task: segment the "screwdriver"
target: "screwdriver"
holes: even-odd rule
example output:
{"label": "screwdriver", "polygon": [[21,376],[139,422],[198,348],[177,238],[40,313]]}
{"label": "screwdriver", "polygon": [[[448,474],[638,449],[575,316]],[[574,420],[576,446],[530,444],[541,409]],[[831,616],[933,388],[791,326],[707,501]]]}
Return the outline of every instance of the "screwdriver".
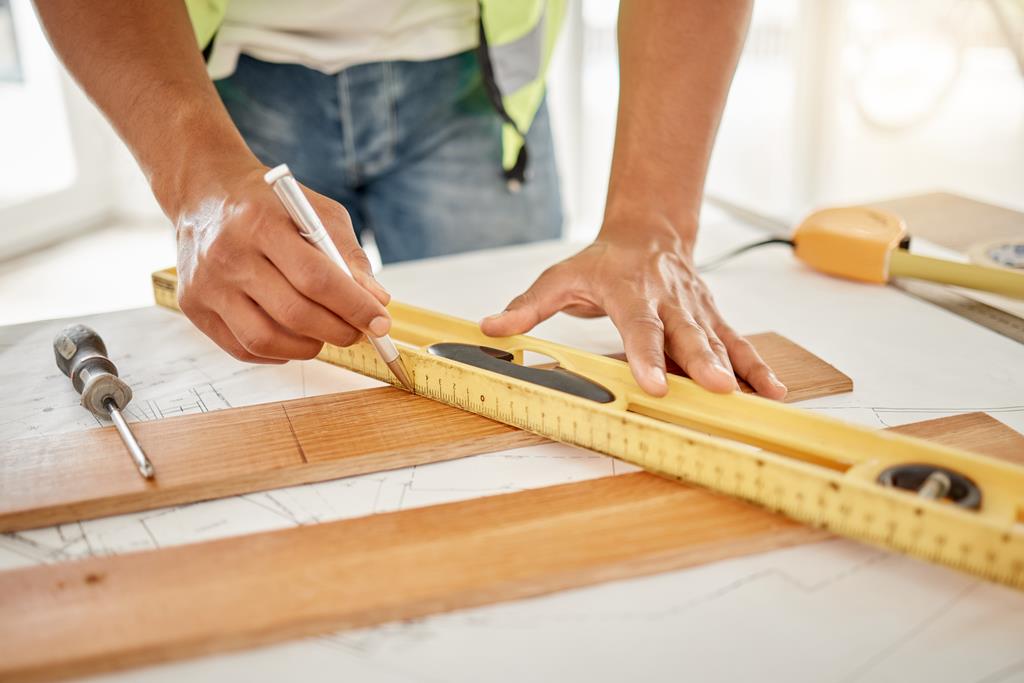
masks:
{"label": "screwdriver", "polygon": [[155,474],[154,467],[143,451],[121,412],[132,399],[132,390],[118,375],[117,368],[107,356],[106,345],[100,336],[90,327],[80,324],[75,324],[67,327],[54,338],[53,345],[57,367],[68,377],[81,396],[81,404],[95,415],[112,421],[142,477],[152,479]]}

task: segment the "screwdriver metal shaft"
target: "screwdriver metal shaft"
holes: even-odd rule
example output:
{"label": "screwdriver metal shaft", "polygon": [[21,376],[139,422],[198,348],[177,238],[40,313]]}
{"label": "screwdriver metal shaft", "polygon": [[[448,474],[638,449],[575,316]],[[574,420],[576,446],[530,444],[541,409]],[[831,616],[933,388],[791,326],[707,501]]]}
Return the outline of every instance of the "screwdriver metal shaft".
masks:
{"label": "screwdriver metal shaft", "polygon": [[155,476],[155,470],[152,464],[142,449],[119,409],[112,399],[107,399],[104,404],[114,425],[141,475],[148,480]]}

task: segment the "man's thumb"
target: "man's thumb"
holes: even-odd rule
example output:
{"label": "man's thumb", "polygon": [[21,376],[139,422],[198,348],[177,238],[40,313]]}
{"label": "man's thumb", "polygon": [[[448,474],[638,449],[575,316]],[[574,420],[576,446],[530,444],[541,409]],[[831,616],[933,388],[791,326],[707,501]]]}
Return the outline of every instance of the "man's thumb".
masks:
{"label": "man's thumb", "polygon": [[480,322],[483,333],[494,337],[507,336],[525,333],[541,322],[551,317],[562,308],[560,302],[561,298],[559,290],[547,282],[543,276],[525,292],[512,300],[503,312],[485,318]]}

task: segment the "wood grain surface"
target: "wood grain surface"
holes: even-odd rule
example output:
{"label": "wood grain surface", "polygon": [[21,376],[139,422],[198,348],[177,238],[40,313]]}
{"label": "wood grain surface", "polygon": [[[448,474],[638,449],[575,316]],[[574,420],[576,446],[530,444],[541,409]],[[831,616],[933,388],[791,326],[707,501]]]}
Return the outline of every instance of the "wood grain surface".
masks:
{"label": "wood grain surface", "polygon": [[[789,403],[853,391],[853,380],[827,362],[788,339],[775,333],[767,332],[746,337],[756,349],[763,359],[787,387],[788,393],[783,402]],[[740,379],[740,389],[748,393],[755,393],[751,387]]]}
{"label": "wood grain surface", "polygon": [[[139,477],[113,427],[47,437],[17,440],[0,444],[0,533],[131,512],[462,457],[546,442],[544,438],[393,388],[380,388],[138,423],[132,427],[157,470],[156,480],[148,482]],[[770,333],[750,338],[783,382],[791,387],[789,400],[827,395],[852,389],[851,380],[828,364],[783,337]]]}
{"label": "wood grain surface", "polygon": [[390,387],[385,387],[136,423],[132,426],[158,472],[155,481],[146,481],[139,477],[113,427],[55,436],[10,441],[0,445],[0,531],[9,531],[155,508],[450,459],[547,442],[542,437]]}
{"label": "wood grain surface", "polygon": [[1017,464],[1024,465],[1024,436],[985,413],[975,412],[908,424],[892,428],[892,431],[981,453]]}
{"label": "wood grain surface", "polygon": [[[554,591],[686,567],[823,539],[825,532],[801,526],[756,507],[708,491],[637,473],[480,499],[152,551],[0,573],[0,681],[50,680],[256,646],[287,639],[550,593]],[[902,432],[997,453],[1022,448],[1024,437],[985,415],[977,414],[898,428]]]}

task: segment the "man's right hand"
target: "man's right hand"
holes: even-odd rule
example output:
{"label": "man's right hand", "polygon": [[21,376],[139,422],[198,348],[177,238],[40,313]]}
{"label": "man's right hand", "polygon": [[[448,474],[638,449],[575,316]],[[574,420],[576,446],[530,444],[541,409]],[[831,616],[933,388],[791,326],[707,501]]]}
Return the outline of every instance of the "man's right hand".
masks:
{"label": "man's right hand", "polygon": [[203,169],[204,182],[189,182],[191,189],[174,203],[178,250],[178,300],[181,310],[206,334],[234,357],[249,362],[282,363],[290,359],[310,359],[320,351],[323,341],[342,346],[353,344],[364,333],[381,336],[389,332],[391,321],[385,308],[390,296],[373,277],[369,261],[357,242],[347,210],[339,204],[304,187],[307,195],[352,272],[354,280],[304,239],[263,177],[266,167],[247,163],[241,168]]}
{"label": "man's right hand", "polygon": [[131,150],[149,180],[158,202],[177,228],[179,305],[194,323],[229,353],[245,361],[276,363],[315,356],[324,342],[349,345],[363,333],[386,334],[391,322],[384,306],[390,297],[373,278],[368,261],[355,238],[347,212],[340,204],[307,190],[307,194],[353,274],[355,282],[302,237],[262,175],[266,171],[246,145],[209,79],[184,2],[127,3],[116,0],[92,0],[88,3],[36,0],[36,7],[54,49]]}

